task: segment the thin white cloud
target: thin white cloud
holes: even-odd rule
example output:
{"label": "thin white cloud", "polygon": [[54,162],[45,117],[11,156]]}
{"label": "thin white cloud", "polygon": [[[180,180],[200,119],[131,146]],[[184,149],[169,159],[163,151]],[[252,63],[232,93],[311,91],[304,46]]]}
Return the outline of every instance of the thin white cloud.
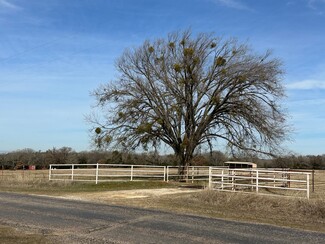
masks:
{"label": "thin white cloud", "polygon": [[307,0],[307,6],[311,9],[315,11],[319,14],[322,15],[324,13],[325,1],[325,0]]}
{"label": "thin white cloud", "polygon": [[252,11],[252,9],[240,1],[238,0],[210,0],[210,1],[220,5],[222,5],[226,7],[235,9],[240,10],[247,10]]}
{"label": "thin white cloud", "polygon": [[315,5],[325,3],[325,0],[307,0],[307,3],[309,7],[314,8],[315,8]]}
{"label": "thin white cloud", "polygon": [[302,81],[301,81],[290,83],[286,85],[286,88],[292,90],[303,90],[320,89],[325,89],[325,81],[317,80],[304,80]]}
{"label": "thin white cloud", "polygon": [[286,5],[289,6],[295,5],[296,2],[294,1],[287,1]]}
{"label": "thin white cloud", "polygon": [[[325,104],[325,99],[319,98],[311,98],[309,99],[294,99],[288,102],[289,106],[295,106],[299,108],[301,108],[303,106],[313,106],[317,105],[322,106],[323,109]],[[319,111],[319,106],[318,109]]]}
{"label": "thin white cloud", "polygon": [[8,1],[10,0],[0,0],[0,9],[2,8],[15,10],[19,10],[22,8],[20,7],[19,6],[14,4],[10,2]]}

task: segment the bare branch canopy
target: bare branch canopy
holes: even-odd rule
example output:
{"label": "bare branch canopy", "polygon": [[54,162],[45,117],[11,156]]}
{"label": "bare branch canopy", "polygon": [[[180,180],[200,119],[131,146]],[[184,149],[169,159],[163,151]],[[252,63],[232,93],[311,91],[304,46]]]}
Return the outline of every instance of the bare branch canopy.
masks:
{"label": "bare branch canopy", "polygon": [[141,47],[126,50],[116,62],[116,67],[119,75],[117,79],[101,86],[93,92],[102,111],[105,116],[104,120],[94,120],[95,138],[98,145],[108,142],[113,142],[128,147],[135,148],[141,145],[145,147],[158,145],[163,142],[172,148],[179,160],[180,165],[186,165],[190,164],[196,149],[203,144],[211,148],[216,140],[224,141],[232,152],[241,151],[274,155],[281,142],[287,139],[286,115],[280,105],[281,99],[285,96],[281,78],[283,73],[280,60],[272,57],[269,51],[261,55],[255,53],[245,44],[241,44],[235,39],[224,40],[211,34],[199,34],[194,36],[190,31],[171,33],[164,39],[158,39],[154,41],[145,41]]}

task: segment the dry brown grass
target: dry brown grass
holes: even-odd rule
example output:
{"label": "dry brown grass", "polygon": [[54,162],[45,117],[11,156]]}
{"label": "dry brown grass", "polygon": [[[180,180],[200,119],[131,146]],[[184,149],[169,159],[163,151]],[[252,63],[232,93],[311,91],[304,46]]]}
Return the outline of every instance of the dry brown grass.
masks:
{"label": "dry brown grass", "polygon": [[[311,223],[318,222],[324,224],[325,218],[325,201],[321,199],[306,200],[308,199],[287,198],[270,196],[265,196],[250,194],[238,193],[240,194],[227,193],[223,193],[212,191],[207,191],[205,192],[197,193],[193,198],[193,203],[198,202],[202,203],[207,206],[213,206],[217,208],[222,212],[226,211],[234,217],[243,217],[247,219],[264,218],[271,222],[280,220],[285,221],[288,219],[297,221],[300,223],[301,221]],[[188,201],[192,201],[189,198]]]}
{"label": "dry brown grass", "polygon": [[0,225],[0,242],[6,244],[18,244],[16,243],[23,244],[38,244],[36,243],[42,244],[51,243],[55,243],[55,241],[53,241],[41,234],[29,233],[25,231],[19,230],[16,229],[11,227]]}
{"label": "dry brown grass", "polygon": [[1,170],[0,173],[0,183],[3,184],[27,184],[37,182],[46,182],[48,179],[48,170]]}
{"label": "dry brown grass", "polygon": [[313,195],[313,197],[318,198],[324,198],[325,196],[325,170],[316,170],[315,173],[315,191]]}
{"label": "dry brown grass", "polygon": [[197,193],[187,193],[175,195],[169,195],[152,198],[119,200],[114,201],[115,204],[121,204],[146,208],[151,208],[170,211],[185,214],[190,214],[241,221],[245,221],[257,223],[262,223],[308,230],[325,232],[325,200],[317,199],[310,200],[293,198],[287,198],[271,196],[267,196],[252,194],[222,192],[205,190]]}
{"label": "dry brown grass", "polygon": [[28,193],[32,193],[53,195],[57,195],[82,192],[97,192],[115,190],[141,189],[164,188],[172,187],[176,186],[173,183],[169,184],[167,182],[157,181],[152,181],[148,182],[142,181],[121,181],[123,182],[116,181],[100,183],[96,185],[94,182],[72,182],[71,180],[61,181],[48,181],[48,170],[26,171],[16,170],[18,171],[5,171],[1,172],[0,179],[0,191],[21,192]]}

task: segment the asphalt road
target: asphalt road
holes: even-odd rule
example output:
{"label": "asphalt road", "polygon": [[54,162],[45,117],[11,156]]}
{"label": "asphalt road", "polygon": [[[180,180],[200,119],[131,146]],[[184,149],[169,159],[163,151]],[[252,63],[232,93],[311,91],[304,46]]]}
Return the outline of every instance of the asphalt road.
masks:
{"label": "asphalt road", "polygon": [[262,225],[185,215],[120,206],[115,206],[47,197],[10,193],[0,193],[0,224],[12,226],[22,230],[28,230],[47,235],[58,243],[187,243],[291,243],[325,243],[325,234],[278,227],[267,225]]}

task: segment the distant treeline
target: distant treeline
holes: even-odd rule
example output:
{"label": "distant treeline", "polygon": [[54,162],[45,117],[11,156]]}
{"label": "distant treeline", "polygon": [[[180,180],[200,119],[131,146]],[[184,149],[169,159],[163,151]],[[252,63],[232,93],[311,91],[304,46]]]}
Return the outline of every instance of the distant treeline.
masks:
{"label": "distant treeline", "polygon": [[[40,151],[35,151],[31,149],[26,149],[0,154],[0,165],[1,169],[28,169],[28,165],[35,165],[37,169],[48,169],[50,164],[94,164],[98,163],[103,164],[119,164],[150,165],[179,165],[174,155],[159,155],[153,152],[147,153],[141,153],[114,151],[93,151],[77,152],[69,147],[63,147],[58,149],[54,148],[44,152]],[[316,155],[299,156],[293,155],[271,159],[247,158],[238,158],[234,159],[219,151],[215,151],[211,153],[200,154],[193,159],[192,165],[201,166],[209,165],[220,166],[227,161],[248,161],[257,163],[258,167],[265,168],[284,168],[317,169],[325,169],[325,155]]]}

